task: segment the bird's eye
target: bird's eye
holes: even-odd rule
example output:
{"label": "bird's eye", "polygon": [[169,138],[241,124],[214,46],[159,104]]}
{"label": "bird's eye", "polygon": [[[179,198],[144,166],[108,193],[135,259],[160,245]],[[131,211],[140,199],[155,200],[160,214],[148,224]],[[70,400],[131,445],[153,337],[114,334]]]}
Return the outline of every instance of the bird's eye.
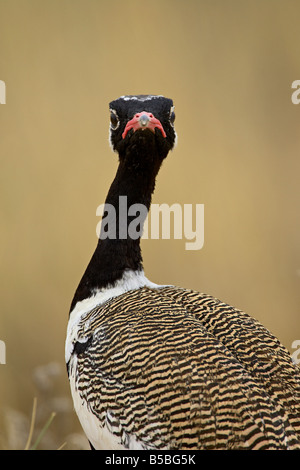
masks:
{"label": "bird's eye", "polygon": [[173,125],[175,120],[175,107],[173,106],[170,111],[169,122],[170,120],[171,125]]}
{"label": "bird's eye", "polygon": [[119,119],[115,110],[110,110],[110,125],[112,130],[116,130],[118,127],[120,123]]}

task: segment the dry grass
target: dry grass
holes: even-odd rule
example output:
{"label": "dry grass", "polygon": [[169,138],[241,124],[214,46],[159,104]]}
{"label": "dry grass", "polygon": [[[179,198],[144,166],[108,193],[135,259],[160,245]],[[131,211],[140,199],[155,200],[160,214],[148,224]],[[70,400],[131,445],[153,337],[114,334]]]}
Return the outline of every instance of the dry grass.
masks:
{"label": "dry grass", "polygon": [[71,398],[67,397],[56,396],[55,382],[57,381],[63,372],[58,363],[49,363],[49,364],[35,368],[32,377],[38,396],[33,399],[32,411],[26,414],[18,410],[6,407],[2,410],[4,426],[0,438],[0,448],[7,450],[89,450],[89,445],[83,433],[72,432],[75,415],[73,409]]}

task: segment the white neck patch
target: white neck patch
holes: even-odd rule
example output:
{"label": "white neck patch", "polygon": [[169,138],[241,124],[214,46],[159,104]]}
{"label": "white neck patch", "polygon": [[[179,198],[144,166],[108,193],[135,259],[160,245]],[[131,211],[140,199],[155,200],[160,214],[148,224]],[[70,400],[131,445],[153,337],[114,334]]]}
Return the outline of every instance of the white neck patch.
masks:
{"label": "white neck patch", "polygon": [[145,275],[143,270],[140,271],[126,270],[121,279],[117,281],[112,285],[102,289],[96,289],[90,297],[76,303],[75,307],[70,314],[69,318],[65,348],[65,358],[67,363],[69,362],[74,346],[75,342],[79,340],[77,335],[79,322],[83,319],[86,314],[96,307],[99,306],[108,300],[129,291],[138,289],[145,286],[153,288],[163,287],[149,281]]}

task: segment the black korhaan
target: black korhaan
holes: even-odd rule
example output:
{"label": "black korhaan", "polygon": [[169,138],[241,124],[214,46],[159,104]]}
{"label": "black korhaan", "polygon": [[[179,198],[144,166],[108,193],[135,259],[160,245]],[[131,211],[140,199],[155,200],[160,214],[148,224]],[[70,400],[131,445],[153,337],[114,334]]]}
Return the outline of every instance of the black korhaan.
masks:
{"label": "black korhaan", "polygon": [[157,285],[147,280],[143,270],[139,236],[129,236],[127,229],[134,216],[126,220],[125,234],[118,214],[120,196],[127,197],[127,207],[140,203],[149,209],[157,175],[163,161],[176,142],[174,105],[171,99],[153,95],[123,96],[110,103],[110,144],[119,156],[119,166],[105,202],[117,210],[114,236],[108,231],[100,236],[96,249],[76,291],[71,305],[66,342],[66,360],[74,406],[82,426],[93,449],[282,449],[300,449],[300,375],[298,366],[293,363],[288,352],[270,332],[249,315],[209,295],[169,285]]}

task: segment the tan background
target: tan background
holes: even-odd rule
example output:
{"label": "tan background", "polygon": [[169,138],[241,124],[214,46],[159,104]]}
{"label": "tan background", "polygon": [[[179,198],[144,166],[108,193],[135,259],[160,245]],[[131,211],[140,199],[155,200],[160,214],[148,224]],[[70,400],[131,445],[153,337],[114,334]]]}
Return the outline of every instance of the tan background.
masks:
{"label": "tan background", "polygon": [[300,107],[291,103],[291,83],[300,77],[300,57],[299,1],[283,0],[215,0],[155,0],[144,2],[133,0],[0,0],[0,77],[7,85],[6,104],[0,106],[1,209],[0,257],[1,269],[1,298],[0,339],[6,342],[8,364],[0,366],[0,446],[8,448],[23,448],[26,442],[33,397],[38,396],[37,428],[43,425],[51,411],[58,412],[39,448],[57,448],[65,440],[69,448],[84,445],[77,434],[80,429],[70,409],[69,390],[64,365],[64,343],[69,305],[75,289],[96,244],[96,209],[103,201],[118,164],[108,145],[108,102],[123,94],[154,93],[173,98],[176,106],[176,128],[179,136],[177,148],[167,159],[160,173],[153,203],[205,203],[205,244],[201,251],[185,251],[185,240],[143,240],[145,272],[153,282],[175,284],[209,293],[250,313],[273,331],[290,350],[293,341],[300,338],[299,300],[300,272],[300,223],[299,206],[300,144],[299,135]]}

